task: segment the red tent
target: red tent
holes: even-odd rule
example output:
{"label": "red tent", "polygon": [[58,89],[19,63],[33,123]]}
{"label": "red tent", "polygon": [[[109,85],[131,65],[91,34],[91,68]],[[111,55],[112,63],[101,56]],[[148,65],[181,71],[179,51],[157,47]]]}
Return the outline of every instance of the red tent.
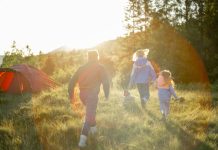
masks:
{"label": "red tent", "polygon": [[45,73],[31,66],[25,65],[26,64],[22,64],[20,65],[16,65],[9,68],[0,68],[0,91],[10,93],[14,93],[33,92],[38,92],[44,89],[57,86],[56,85],[55,82],[48,77]]}

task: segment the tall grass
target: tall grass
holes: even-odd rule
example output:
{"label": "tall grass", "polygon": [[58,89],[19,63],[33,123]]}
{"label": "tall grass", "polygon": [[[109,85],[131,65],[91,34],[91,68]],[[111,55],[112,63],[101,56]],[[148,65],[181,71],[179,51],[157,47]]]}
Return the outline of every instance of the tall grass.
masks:
{"label": "tall grass", "polygon": [[[140,106],[139,96],[136,90],[130,90],[131,94],[135,97],[135,101],[124,102],[122,90],[118,89],[112,89],[109,101],[105,101],[102,91],[99,96],[99,103],[97,111],[97,122],[98,132],[95,138],[89,137],[87,150],[143,150],[147,149],[152,150],[178,150],[207,149],[218,149],[218,126],[217,107],[212,107],[210,91],[203,88],[192,88],[189,86],[185,88],[178,87],[177,91],[178,95],[183,96],[186,100],[182,103],[172,100],[169,118],[166,122],[162,121],[159,109],[159,104],[156,90],[152,89],[150,101],[146,105],[145,111]],[[78,99],[75,105],[71,105],[68,99],[67,92],[67,85],[50,91],[45,91],[36,95],[25,95],[12,97],[8,95],[0,97],[1,107],[0,140],[1,144],[0,149],[25,149],[29,150],[33,149],[58,150],[78,150],[77,146],[83,121],[83,116],[84,110]]]}
{"label": "tall grass", "polygon": [[14,149],[12,150],[29,149],[41,149],[41,145],[38,139],[38,137],[32,115],[31,108],[31,96],[30,94],[18,95],[2,95],[1,93],[0,100],[0,107],[1,105],[0,114],[0,121],[0,149],[4,150],[8,150]]}

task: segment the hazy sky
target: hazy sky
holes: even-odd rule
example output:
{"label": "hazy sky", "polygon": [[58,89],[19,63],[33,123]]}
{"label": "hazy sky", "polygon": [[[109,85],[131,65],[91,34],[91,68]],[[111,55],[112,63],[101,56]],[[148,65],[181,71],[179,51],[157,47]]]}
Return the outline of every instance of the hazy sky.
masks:
{"label": "hazy sky", "polygon": [[125,33],[125,29],[123,25],[124,15],[124,9],[127,0],[0,0],[0,54],[3,54],[5,50],[9,50],[13,41],[16,41],[18,48],[24,48],[28,44],[37,55],[39,51],[47,52],[62,46],[65,46],[73,48],[86,48],[94,46],[103,41],[113,39],[124,34]]}

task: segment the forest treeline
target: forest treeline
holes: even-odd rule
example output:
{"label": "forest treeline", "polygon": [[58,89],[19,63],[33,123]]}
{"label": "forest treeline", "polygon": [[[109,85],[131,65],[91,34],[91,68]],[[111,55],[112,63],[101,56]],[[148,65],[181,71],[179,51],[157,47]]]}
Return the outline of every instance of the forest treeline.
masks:
{"label": "forest treeline", "polygon": [[[212,83],[217,82],[218,71],[218,67],[217,63],[218,59],[218,31],[218,2],[215,0],[165,0],[161,1],[157,0],[128,0],[125,10],[125,14],[124,23],[127,29],[126,35],[121,36],[114,40],[104,42],[96,46],[95,49],[98,49],[101,57],[100,61],[104,64],[109,72],[111,79],[120,86],[125,87],[128,81],[132,65],[132,54],[138,49],[149,48],[150,52],[148,58],[154,66],[156,71],[167,69],[171,70],[175,81],[180,83],[201,82],[208,82],[208,80]],[[30,46],[27,46],[26,49],[20,49],[16,47],[16,42],[13,42],[11,50],[5,51],[2,67],[8,67],[15,64],[22,63],[26,63],[32,65],[41,69],[50,75],[60,83],[64,83],[68,82],[70,77],[80,64],[85,63],[86,58],[84,54],[86,50],[81,50],[61,51],[45,54],[40,52],[37,56],[32,54]],[[25,54],[24,55],[24,51],[29,53]]]}
{"label": "forest treeline", "polygon": [[216,82],[218,74],[218,67],[217,63],[218,59],[218,35],[215,33],[218,33],[218,1],[214,0],[165,0],[161,1],[157,0],[129,0],[125,12],[125,25],[127,29],[127,35],[123,38],[121,37],[114,41],[103,44],[99,49],[104,49],[105,51],[109,51],[113,54],[120,56],[119,63],[124,59],[122,58],[128,55],[129,59],[135,50],[143,48],[149,48],[150,50],[149,58],[161,69],[168,69],[172,71],[176,81],[179,82],[204,82],[208,80],[208,76],[211,83]]}
{"label": "forest treeline", "polygon": [[[155,0],[129,0],[128,5],[126,11],[126,25],[129,30],[129,33],[144,32],[141,37],[137,36],[138,41],[135,45],[136,48],[143,47],[149,47],[155,51],[153,56],[155,60],[162,59],[162,60],[157,61],[161,64],[165,64],[165,60],[170,61],[169,65],[174,65],[170,62],[174,62],[176,66],[180,65],[185,64],[183,61],[190,63],[186,69],[182,66],[175,69],[171,66],[167,66],[169,69],[175,70],[174,72],[177,74],[190,69],[194,73],[195,64],[188,57],[194,58],[193,50],[195,50],[202,60],[206,67],[208,75],[211,81],[211,82],[215,81],[218,74],[217,62],[218,56],[218,35],[215,33],[218,33],[218,0],[165,0],[161,1]],[[189,80],[188,73],[186,78],[184,75],[178,80]],[[139,44],[144,40],[143,44]],[[185,58],[178,58],[180,57],[187,57]]]}

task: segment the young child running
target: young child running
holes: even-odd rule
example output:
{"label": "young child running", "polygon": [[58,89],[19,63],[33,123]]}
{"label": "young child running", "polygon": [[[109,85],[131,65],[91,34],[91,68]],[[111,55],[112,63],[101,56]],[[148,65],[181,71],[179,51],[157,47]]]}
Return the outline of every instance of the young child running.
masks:
{"label": "young child running", "polygon": [[133,60],[134,64],[133,63],[132,71],[129,84],[128,87],[129,89],[132,85],[136,84],[140,96],[142,109],[143,108],[144,108],[146,103],[149,99],[150,97],[149,86],[151,81],[153,81],[153,83],[156,79],[156,74],[153,67],[149,61],[147,60],[147,56],[149,52],[149,49],[142,49],[136,51],[133,56]]}
{"label": "young child running", "polygon": [[167,117],[169,113],[170,102],[171,96],[172,95],[174,96],[177,101],[179,98],[176,94],[174,89],[173,87],[174,83],[171,76],[171,72],[168,70],[165,70],[161,71],[158,77],[157,81],[158,95],[160,103],[160,110],[163,116],[164,121]]}

